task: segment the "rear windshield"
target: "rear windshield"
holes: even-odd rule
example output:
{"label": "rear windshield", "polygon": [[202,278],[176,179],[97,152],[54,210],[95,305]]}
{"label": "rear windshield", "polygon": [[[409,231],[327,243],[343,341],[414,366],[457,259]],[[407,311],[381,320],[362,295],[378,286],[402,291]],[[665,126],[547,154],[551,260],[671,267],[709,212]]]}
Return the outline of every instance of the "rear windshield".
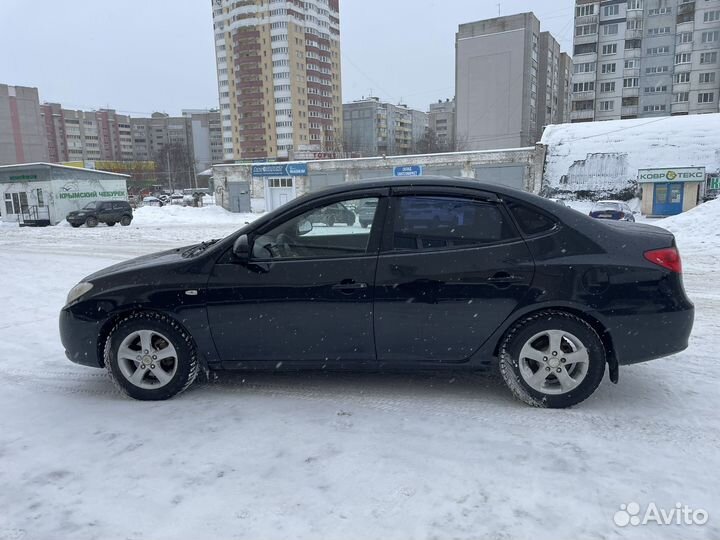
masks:
{"label": "rear windshield", "polygon": [[601,209],[618,210],[621,208],[621,204],[617,203],[609,202],[599,202],[595,204],[595,208],[597,209]]}

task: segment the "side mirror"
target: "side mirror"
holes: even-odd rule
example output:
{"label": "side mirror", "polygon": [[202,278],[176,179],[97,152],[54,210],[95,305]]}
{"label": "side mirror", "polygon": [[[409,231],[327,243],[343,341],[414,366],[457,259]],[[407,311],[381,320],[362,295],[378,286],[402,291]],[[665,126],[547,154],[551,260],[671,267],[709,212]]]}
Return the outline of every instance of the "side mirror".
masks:
{"label": "side mirror", "polygon": [[250,248],[248,236],[245,233],[237,238],[233,245],[233,254],[237,260],[241,262],[245,262],[249,261],[250,255]]}
{"label": "side mirror", "polygon": [[304,219],[298,223],[298,233],[299,235],[303,235],[307,234],[313,230],[313,226],[311,222],[308,220]]}

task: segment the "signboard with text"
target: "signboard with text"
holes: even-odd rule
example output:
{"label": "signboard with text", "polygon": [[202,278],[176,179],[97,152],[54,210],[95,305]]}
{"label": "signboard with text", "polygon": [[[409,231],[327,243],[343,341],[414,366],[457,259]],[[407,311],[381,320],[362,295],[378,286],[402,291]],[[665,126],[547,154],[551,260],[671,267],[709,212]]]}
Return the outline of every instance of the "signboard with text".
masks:
{"label": "signboard with text", "polygon": [[269,164],[252,165],[252,176],[257,177],[282,177],[307,176],[308,172],[308,168],[307,163],[275,163]]}
{"label": "signboard with text", "polygon": [[421,176],[424,168],[420,165],[412,165],[410,166],[400,166],[394,167],[393,172],[393,176],[399,177],[414,176]]}
{"label": "signboard with text", "polygon": [[702,182],[705,178],[705,167],[685,167],[683,168],[647,169],[642,169],[638,171],[638,182],[643,183],[656,183],[679,182]]}

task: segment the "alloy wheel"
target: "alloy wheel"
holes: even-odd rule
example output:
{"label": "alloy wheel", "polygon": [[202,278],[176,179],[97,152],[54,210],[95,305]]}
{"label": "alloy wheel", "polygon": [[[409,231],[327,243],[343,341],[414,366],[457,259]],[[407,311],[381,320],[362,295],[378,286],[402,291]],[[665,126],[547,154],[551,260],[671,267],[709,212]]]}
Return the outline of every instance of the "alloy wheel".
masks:
{"label": "alloy wheel", "polygon": [[168,384],[173,378],[178,368],[177,352],[171,341],[165,335],[153,330],[140,330],[133,332],[124,338],[117,351],[118,366],[123,376],[133,385],[145,389],[158,389]]}

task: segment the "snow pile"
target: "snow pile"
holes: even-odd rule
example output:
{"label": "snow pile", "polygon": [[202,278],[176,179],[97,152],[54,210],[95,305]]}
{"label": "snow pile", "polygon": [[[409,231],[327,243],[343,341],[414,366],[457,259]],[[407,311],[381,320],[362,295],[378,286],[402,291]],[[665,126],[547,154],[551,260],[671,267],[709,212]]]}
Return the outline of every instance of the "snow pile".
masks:
{"label": "snow pile", "polygon": [[541,142],[548,147],[543,185],[547,192],[577,191],[599,192],[605,194],[617,193],[625,189],[634,189],[638,169],[670,167],[705,167],[708,172],[714,172],[720,169],[720,114],[696,115],[551,125],[545,129]]}
{"label": "snow pile", "polygon": [[177,205],[167,205],[162,207],[148,206],[139,207],[134,212],[133,225],[142,226],[168,224],[231,224],[240,226],[257,218],[257,214],[232,213],[219,206],[214,205],[197,208]]}
{"label": "snow pile", "polygon": [[720,198],[700,205],[684,213],[666,218],[654,223],[674,233],[682,250],[683,246],[702,247],[716,249],[720,248],[720,230],[718,226],[720,222]]}

